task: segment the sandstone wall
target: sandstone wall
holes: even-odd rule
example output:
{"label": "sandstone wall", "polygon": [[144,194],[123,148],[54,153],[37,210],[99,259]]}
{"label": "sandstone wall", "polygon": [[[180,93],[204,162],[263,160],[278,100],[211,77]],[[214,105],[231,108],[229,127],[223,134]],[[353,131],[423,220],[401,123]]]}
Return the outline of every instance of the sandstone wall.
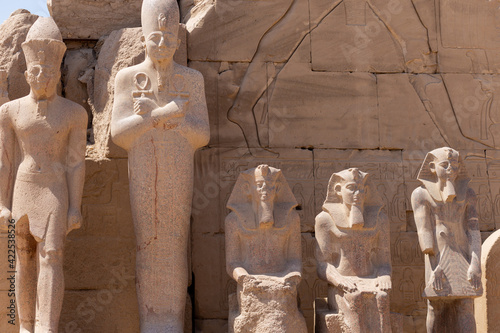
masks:
{"label": "sandstone wall", "polygon": [[[326,296],[326,285],[317,279],[314,255],[314,217],[320,212],[330,174],[351,167],[357,167],[371,174],[385,202],[385,209],[391,221],[391,251],[393,267],[393,289],[390,310],[404,314],[404,332],[425,332],[426,304],[421,296],[424,285],[424,269],[409,199],[412,191],[419,185],[416,176],[425,154],[436,147],[449,146],[462,152],[477,198],[483,240],[500,225],[500,121],[497,110],[500,80],[500,42],[496,32],[500,23],[494,2],[475,0],[369,0],[262,0],[213,0],[209,1],[181,1],[187,32],[187,57],[189,66],[203,72],[211,127],[211,144],[196,154],[196,181],[193,201],[191,262],[192,276],[187,321],[193,320],[195,332],[223,332],[227,330],[228,296],[236,287],[225,271],[224,219],[228,212],[225,206],[239,172],[263,163],[282,169],[298,201],[302,228],[304,279],[299,289],[301,307],[312,331],[313,299]],[[83,208],[85,223],[83,228],[70,234],[67,242],[65,272],[67,289],[60,332],[138,332],[138,319],[134,280],[135,243],[129,205],[126,156],[109,143],[109,118],[114,76],[119,69],[141,61],[141,48],[135,31],[131,22],[104,32],[96,23],[96,33],[83,36],[66,34],[68,49],[64,64],[62,91],[66,97],[82,103],[93,116],[93,123],[89,129],[87,172]],[[241,108],[253,114],[261,143],[275,153],[260,157],[249,155],[240,126],[228,120],[227,114],[238,95],[244,93],[256,96]],[[0,332],[16,332],[5,323],[6,292],[0,293]],[[20,51],[0,55],[0,64],[21,73],[25,70],[7,61]],[[52,13],[63,30],[72,27],[56,14],[59,1],[52,0]],[[1,53],[11,44],[7,31],[2,26]],[[6,264],[5,251],[0,251],[0,273]],[[1,276],[0,290],[7,290],[5,276]],[[6,237],[1,235],[0,248],[6,248]],[[91,21],[84,10],[75,13]],[[13,26],[20,19],[14,17],[7,23]],[[27,16],[23,24],[35,22]],[[254,72],[259,80],[251,80]]]}

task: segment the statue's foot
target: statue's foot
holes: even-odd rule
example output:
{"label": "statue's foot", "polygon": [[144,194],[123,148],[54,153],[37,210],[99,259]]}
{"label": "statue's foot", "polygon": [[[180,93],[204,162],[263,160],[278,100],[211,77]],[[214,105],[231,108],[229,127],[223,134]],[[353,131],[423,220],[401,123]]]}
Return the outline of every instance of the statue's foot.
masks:
{"label": "statue's foot", "polygon": [[260,148],[248,148],[252,156],[262,158],[275,158],[279,157],[279,153],[272,150],[268,148],[258,147]]}

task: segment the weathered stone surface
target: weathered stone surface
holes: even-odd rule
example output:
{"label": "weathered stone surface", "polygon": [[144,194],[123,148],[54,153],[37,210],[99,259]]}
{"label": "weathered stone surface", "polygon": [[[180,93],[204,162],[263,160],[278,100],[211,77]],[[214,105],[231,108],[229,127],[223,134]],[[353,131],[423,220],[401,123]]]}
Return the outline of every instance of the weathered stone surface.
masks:
{"label": "weathered stone surface", "polygon": [[188,285],[188,249],[194,174],[194,152],[209,142],[209,123],[204,91],[203,76],[197,71],[175,63],[174,54],[179,45],[178,33],[179,9],[176,1],[145,0],[142,6],[141,25],[146,54],[144,61],[137,65],[120,70],[114,80],[114,97],[111,121],[108,126],[113,142],[126,151],[128,156],[130,199],[136,237],[136,279],[141,331],[145,333],[163,331],[180,331],[184,330],[186,292]]}
{"label": "weathered stone surface", "polygon": [[424,298],[428,299],[428,308],[427,331],[459,330],[475,331],[476,325],[474,318],[473,298],[482,295],[481,276],[481,243],[475,193],[468,185],[470,180],[459,152],[450,148],[444,147],[428,152],[417,177],[424,184],[413,191],[411,200],[421,249],[425,256],[425,287],[423,293]]}
{"label": "weathered stone surface", "polygon": [[[311,26],[316,28],[311,33],[311,54],[313,70],[373,72],[434,72],[436,68],[434,56],[429,48],[426,29],[422,25],[411,1],[405,0],[396,2],[392,1],[348,1],[338,2],[316,1],[311,7]],[[319,25],[313,24],[320,21]]]}
{"label": "weathered stone surface", "polygon": [[[30,95],[4,104],[0,110],[0,157],[1,161],[0,182],[3,189],[0,198],[0,228],[9,229],[9,235],[15,235],[16,266],[15,271],[16,288],[15,293],[18,306],[21,331],[57,331],[64,294],[63,254],[66,234],[80,227],[82,222],[81,204],[85,172],[85,153],[87,118],[86,111],[79,105],[57,95],[57,88],[60,78],[60,67],[66,48],[58,28],[52,18],[39,17],[30,29],[22,46],[27,65],[26,80],[30,87]],[[15,220],[15,230],[11,228]]]}
{"label": "weathered stone surface", "polygon": [[26,70],[26,64],[24,54],[20,45],[25,41],[28,31],[39,16],[30,14],[28,11],[14,12],[0,27],[0,68],[7,70],[9,98],[12,100],[28,95],[30,89],[24,77],[24,73]]}
{"label": "weathered stone surface", "polygon": [[93,76],[95,63],[96,60],[94,50],[90,49],[79,49],[75,50],[68,50],[66,53],[63,64],[62,75],[62,81],[64,88],[63,92],[64,96],[70,100],[83,106],[87,111],[89,119],[89,125],[92,125],[92,115],[91,108],[89,104],[89,97],[88,90],[92,88],[92,83],[88,80]]}
{"label": "weathered stone surface", "polygon": [[[116,74],[122,69],[141,63],[145,59],[144,46],[141,41],[142,32],[142,28],[126,28],[114,31],[107,37],[101,41],[102,45],[99,51],[94,76],[93,92],[90,97],[93,108],[93,141],[96,143],[92,146],[88,147],[87,155],[97,160],[100,160],[108,157],[123,158],[127,156],[124,150],[112,142],[110,138],[110,128],[111,116],[115,93],[114,89],[114,85]],[[181,65],[186,65],[187,61],[186,52],[186,37],[185,30],[183,25],[179,25],[179,37],[181,40],[181,44],[174,57],[174,61]]]}
{"label": "weathered stone surface", "polygon": [[297,308],[297,287],[302,278],[302,259],[300,225],[300,218],[295,209],[298,205],[281,170],[262,164],[254,168],[244,171],[239,176],[226,206],[231,210],[225,222],[226,271],[237,283],[237,291],[229,296],[229,332],[306,332],[306,321]]}
{"label": "weathered stone surface", "polygon": [[104,35],[108,35],[114,30],[140,26],[141,0],[108,0],[104,1],[72,0],[50,0],[47,3],[51,15],[61,29],[62,34],[64,39],[98,39]]}
{"label": "weathered stone surface", "polygon": [[315,233],[317,244],[316,256],[318,276],[328,282],[328,308],[331,313],[316,312],[317,332],[349,332],[353,331],[391,332],[390,300],[389,295],[392,288],[391,276],[390,235],[389,219],[382,209],[383,202],[368,174],[356,168],[350,168],[333,174],[329,180],[326,200],[323,205],[323,211],[316,216]]}
{"label": "weathered stone surface", "polygon": [[497,319],[500,315],[499,297],[500,293],[498,289],[499,268],[500,242],[500,230],[498,230],[489,236],[483,244],[481,250],[481,268],[483,273],[482,280],[484,291],[481,297],[475,299],[475,317],[477,324],[477,328],[478,332],[494,332],[498,330],[498,324]]}

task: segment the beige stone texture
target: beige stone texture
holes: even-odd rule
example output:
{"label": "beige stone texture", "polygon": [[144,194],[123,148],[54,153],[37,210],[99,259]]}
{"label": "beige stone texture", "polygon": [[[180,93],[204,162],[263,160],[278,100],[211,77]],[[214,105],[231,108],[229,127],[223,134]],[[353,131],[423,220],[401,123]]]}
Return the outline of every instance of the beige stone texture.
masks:
{"label": "beige stone texture", "polygon": [[141,10],[141,0],[110,0],[102,1],[74,0],[48,0],[47,2],[50,14],[61,28],[61,32],[64,39],[98,39],[103,36],[110,34],[113,30],[117,30],[122,28],[139,27],[141,20],[140,16]]}
{"label": "beige stone texture", "polygon": [[499,311],[500,309],[499,302],[498,279],[499,272],[498,265],[499,248],[500,246],[499,241],[500,231],[496,231],[487,238],[484,242],[481,249],[481,268],[483,273],[482,280],[484,291],[482,296],[475,299],[475,317],[478,332],[494,332],[498,331],[498,326],[497,319],[500,315]]}
{"label": "beige stone texture", "polygon": [[64,294],[64,279],[63,262],[65,237],[71,230],[79,228],[82,222],[81,204],[85,172],[85,154],[87,114],[81,106],[57,95],[57,87],[59,83],[61,62],[66,49],[57,26],[52,19],[40,17],[30,28],[22,45],[27,66],[26,79],[30,87],[29,95],[4,104],[0,109],[0,157],[1,161],[0,180],[3,189],[0,195],[0,228],[8,230],[9,255],[17,254],[15,270],[9,262],[15,284],[15,301],[17,305],[20,331],[38,331],[57,332]]}
{"label": "beige stone texture", "polygon": [[271,167],[266,164],[262,164],[256,167],[240,173],[227,203],[227,208],[231,210],[225,220],[226,271],[237,283],[236,293],[229,295],[229,315],[228,320],[229,332],[307,332],[306,323],[297,306],[297,288],[302,278],[302,258],[300,224],[300,218],[296,211],[297,202],[281,170]]}
{"label": "beige stone texture", "polygon": [[317,332],[391,332],[390,295],[392,288],[391,273],[390,229],[388,217],[382,209],[383,201],[369,175],[357,168],[350,168],[332,174],[328,184],[327,196],[322,207],[323,211],[316,216],[315,235],[317,242],[316,253],[318,277],[328,282],[328,307],[330,314],[317,308],[315,324]]}
{"label": "beige stone texture", "polygon": [[15,12],[4,22],[0,26],[0,68],[7,70],[8,84],[8,96],[10,100],[17,99],[27,95],[30,89],[24,77],[24,73],[26,70],[26,63],[23,51],[20,45],[25,41],[28,31],[34,22],[35,22],[39,16],[30,14],[27,10],[20,10]]}
{"label": "beige stone texture", "polygon": [[[93,132],[91,140],[95,143],[87,148],[87,154],[98,160],[110,157],[117,158],[124,158],[127,156],[124,150],[112,142],[110,135],[110,128],[111,116],[114,100],[114,84],[116,75],[121,69],[141,63],[144,59],[145,54],[144,50],[144,46],[141,41],[142,32],[142,28],[126,28],[114,31],[108,36],[104,37],[100,42],[101,46],[98,51],[97,61],[93,81],[93,89],[90,93],[90,99],[93,109]],[[187,65],[186,44],[186,36],[184,27],[181,23],[179,26],[179,37],[182,42],[174,56],[174,61],[181,65]]]}
{"label": "beige stone texture", "polygon": [[190,240],[190,222],[194,174],[194,152],[208,143],[210,136],[203,77],[199,72],[176,63],[173,56],[180,43],[178,36],[179,9],[176,0],[164,1],[143,1],[141,18],[143,45],[146,51],[144,61],[131,67],[121,69],[114,78],[115,95],[109,129],[113,143],[127,151],[128,158],[131,208],[136,238],[136,280],[141,332],[146,333],[183,331],[185,318],[185,302],[189,280],[188,244]]}
{"label": "beige stone texture", "polygon": [[481,241],[478,217],[476,209],[477,198],[473,190],[468,186],[470,179],[459,152],[447,147],[433,149],[426,155],[417,178],[423,184],[413,191],[411,199],[418,235],[420,247],[425,256],[425,287],[423,291],[424,298],[428,300],[427,331],[463,330],[473,332],[477,329],[474,317],[474,298],[482,295],[481,270]]}

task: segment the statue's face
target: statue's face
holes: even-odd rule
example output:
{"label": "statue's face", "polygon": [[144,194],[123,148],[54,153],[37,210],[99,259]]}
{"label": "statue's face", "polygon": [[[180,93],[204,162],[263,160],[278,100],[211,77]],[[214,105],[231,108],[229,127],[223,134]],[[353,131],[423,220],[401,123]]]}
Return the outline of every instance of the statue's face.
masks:
{"label": "statue's face", "polygon": [[177,35],[167,31],[154,31],[149,34],[146,39],[145,42],[147,53],[149,57],[160,60],[163,59],[171,59],[174,55],[177,48],[179,44],[178,40]]}
{"label": "statue's face", "polygon": [[353,181],[345,181],[347,182],[337,184],[336,188],[340,190],[338,194],[342,197],[343,203],[349,205],[355,205],[362,206],[364,202],[365,198],[365,186],[361,183],[357,183]]}
{"label": "statue's face", "polygon": [[457,159],[453,158],[447,159],[439,160],[432,162],[430,166],[431,171],[433,171],[439,179],[444,180],[448,180],[453,182],[456,178],[458,174],[459,170],[459,163]]}
{"label": "statue's face", "polygon": [[266,180],[263,176],[259,175],[258,174],[255,178],[254,197],[258,198],[261,201],[273,201],[276,194],[276,186],[268,180]]}
{"label": "statue's face", "polygon": [[52,96],[56,94],[57,86],[59,82],[60,78],[60,67],[53,64],[45,64],[35,63],[33,64],[28,64],[28,68],[25,74],[26,79],[32,90],[37,97],[47,98]]}

